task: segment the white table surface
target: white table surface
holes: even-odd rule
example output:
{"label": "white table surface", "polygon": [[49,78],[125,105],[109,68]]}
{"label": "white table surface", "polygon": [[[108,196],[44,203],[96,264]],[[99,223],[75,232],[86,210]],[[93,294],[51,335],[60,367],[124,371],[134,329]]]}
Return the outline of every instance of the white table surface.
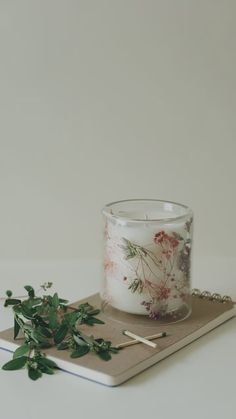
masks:
{"label": "white table surface", "polygon": [[[59,371],[55,376],[45,376],[36,382],[29,381],[25,371],[10,372],[0,371],[0,418],[17,419],[30,418],[39,419],[52,417],[59,419],[70,417],[88,419],[97,418],[121,419],[121,415],[137,418],[152,417],[162,418],[215,418],[235,418],[236,406],[235,388],[236,380],[236,317],[173,355],[140,374],[119,387],[110,388]],[[31,284],[36,287],[46,281],[53,281],[55,290],[62,296],[73,301],[95,292],[99,289],[99,274],[98,263],[93,261],[6,261],[0,263],[0,295],[4,295],[4,291],[9,288],[21,294],[24,285]],[[236,298],[236,283],[234,275],[236,260],[206,260],[194,262],[193,286],[229,294]],[[0,330],[12,326],[12,311],[0,305]],[[0,365],[9,360],[9,354],[0,350]]]}

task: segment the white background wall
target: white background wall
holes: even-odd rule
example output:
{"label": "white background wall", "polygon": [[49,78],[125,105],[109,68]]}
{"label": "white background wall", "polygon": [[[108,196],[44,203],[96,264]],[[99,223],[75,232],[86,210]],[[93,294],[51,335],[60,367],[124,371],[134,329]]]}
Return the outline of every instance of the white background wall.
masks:
{"label": "white background wall", "polygon": [[1,259],[43,259],[96,258],[100,256],[101,207],[107,202],[124,198],[146,197],[176,200],[190,205],[195,213],[195,257],[235,257],[236,223],[235,213],[236,147],[235,133],[236,89],[236,2],[232,0],[40,0],[0,0],[0,253]]}

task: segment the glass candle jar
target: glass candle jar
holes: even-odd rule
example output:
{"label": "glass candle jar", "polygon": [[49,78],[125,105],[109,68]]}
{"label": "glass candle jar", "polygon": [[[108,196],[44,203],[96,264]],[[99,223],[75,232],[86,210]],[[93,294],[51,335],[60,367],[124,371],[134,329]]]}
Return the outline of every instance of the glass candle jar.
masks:
{"label": "glass candle jar", "polygon": [[133,199],[108,204],[103,208],[104,223],[104,278],[101,296],[104,303],[120,311],[132,314],[148,316],[152,319],[170,322],[181,320],[187,317],[191,312],[191,289],[190,278],[191,256],[193,214],[190,208],[184,205],[172,202],[149,199]]}

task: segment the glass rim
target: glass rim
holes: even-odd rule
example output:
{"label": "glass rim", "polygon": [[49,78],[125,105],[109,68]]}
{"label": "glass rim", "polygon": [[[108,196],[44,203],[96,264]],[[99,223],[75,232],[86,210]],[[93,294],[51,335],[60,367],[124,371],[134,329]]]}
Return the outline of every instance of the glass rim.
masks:
{"label": "glass rim", "polygon": [[[102,210],[103,215],[112,219],[128,222],[135,223],[149,223],[158,222],[160,223],[173,222],[184,219],[187,217],[193,217],[193,212],[191,208],[184,204],[180,203],[174,201],[148,198],[136,198],[132,199],[127,199],[111,202],[105,205]],[[126,216],[122,216],[111,213],[109,210],[113,206],[120,204],[128,202],[150,202],[174,205],[180,207],[185,210],[185,213],[181,215],[175,217],[157,218],[146,219],[142,218],[130,218]]]}

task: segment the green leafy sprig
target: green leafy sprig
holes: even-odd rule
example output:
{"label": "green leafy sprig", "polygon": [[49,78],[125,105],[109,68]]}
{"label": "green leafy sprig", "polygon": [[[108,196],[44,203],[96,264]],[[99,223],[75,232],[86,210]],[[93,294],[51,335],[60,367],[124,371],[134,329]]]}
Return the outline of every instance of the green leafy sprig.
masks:
{"label": "green leafy sprig", "polygon": [[[69,350],[71,358],[76,358],[81,357],[91,352],[99,356],[102,360],[107,361],[111,359],[111,354],[117,353],[118,349],[112,346],[112,343],[101,338],[96,339],[92,336],[87,336],[77,328],[84,324],[91,326],[95,324],[104,324],[104,322],[95,316],[99,315],[100,310],[94,308],[88,303],[81,304],[77,307],[73,307],[69,305],[67,300],[60,298],[56,292],[52,295],[46,294],[40,297],[35,295],[34,287],[27,285],[24,287],[29,296],[23,300],[18,298],[14,298],[11,290],[6,291],[5,307],[12,306],[14,317],[14,338],[15,340],[21,331],[24,337],[24,343],[14,351],[12,360],[3,365],[3,370],[16,370],[24,368],[28,369],[28,375],[32,380],[36,380],[41,377],[43,373],[49,374],[53,374],[55,369],[58,369],[57,364],[51,360],[43,353],[43,349],[56,346],[58,350]],[[42,291],[47,291],[52,285],[52,283],[46,283],[41,286]]]}

